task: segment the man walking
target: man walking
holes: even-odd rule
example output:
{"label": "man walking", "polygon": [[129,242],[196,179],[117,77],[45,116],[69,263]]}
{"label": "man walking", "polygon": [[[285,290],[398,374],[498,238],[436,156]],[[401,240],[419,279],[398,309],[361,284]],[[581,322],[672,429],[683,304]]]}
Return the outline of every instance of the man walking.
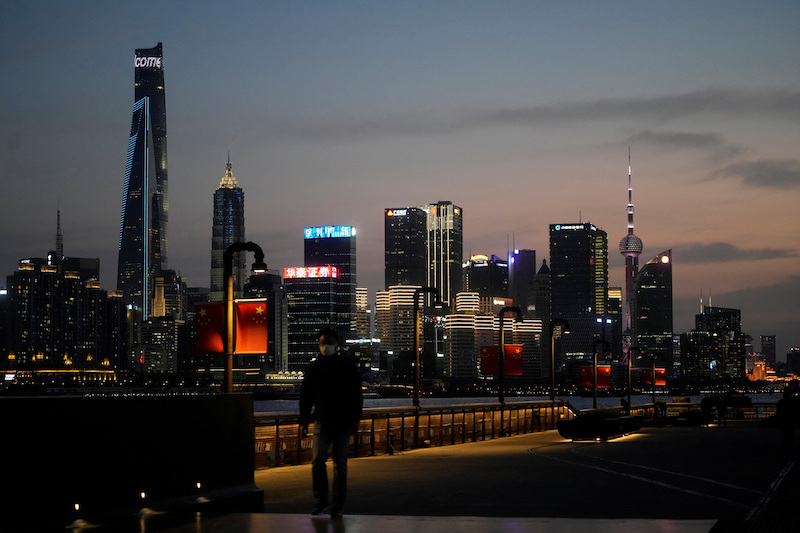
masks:
{"label": "man walking", "polygon": [[[300,395],[300,423],[303,433],[307,435],[309,423],[314,420],[312,452],[312,482],[315,505],[312,511],[313,516],[322,513],[330,505],[330,517],[339,518],[346,498],[347,486],[347,460],[350,439],[360,420],[363,401],[362,397],[360,372],[354,361],[339,352],[339,336],[333,328],[323,328],[319,334],[319,344],[320,356],[310,363],[305,372]],[[333,450],[332,455],[334,466],[332,498],[329,503],[327,470],[326,465],[328,450],[332,444]]]}

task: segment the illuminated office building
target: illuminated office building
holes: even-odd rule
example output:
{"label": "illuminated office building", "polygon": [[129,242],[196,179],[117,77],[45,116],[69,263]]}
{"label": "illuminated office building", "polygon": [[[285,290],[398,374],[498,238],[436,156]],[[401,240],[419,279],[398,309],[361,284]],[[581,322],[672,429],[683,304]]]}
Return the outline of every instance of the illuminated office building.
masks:
{"label": "illuminated office building", "polygon": [[[462,291],[463,287],[462,265],[463,261],[463,234],[462,209],[447,200],[421,206],[385,209],[385,288],[395,285],[415,285],[432,287],[438,290],[441,301],[448,305],[452,305],[455,294]],[[426,303],[431,304],[434,300],[430,295],[426,295]]]}
{"label": "illuminated office building", "polygon": [[[301,371],[315,358],[319,355],[318,334],[323,327],[331,327],[339,332],[348,330],[352,316],[349,312],[349,297],[337,266],[285,267],[283,276],[288,302],[288,371]],[[344,339],[340,337],[340,344],[344,345]]]}
{"label": "illuminated office building", "polygon": [[745,337],[741,328],[741,313],[739,309],[705,306],[701,303],[699,314],[695,315],[695,330],[681,335],[681,364],[684,375],[702,384],[708,384],[709,380],[717,382],[740,378],[744,378],[745,366]]}
{"label": "illuminated office building", "polygon": [[166,121],[164,90],[163,55],[160,42],[157,47],[150,49],[137,49],[135,55],[135,95],[127,158],[120,228],[117,287],[123,293],[123,304],[132,306],[140,311],[144,317],[150,317],[155,275],[167,267],[168,207]]}
{"label": "illuminated office building", "polygon": [[588,359],[592,357],[593,342],[602,337],[602,329],[607,312],[608,278],[608,233],[590,223],[572,224],[550,224],[550,248],[551,312],[553,317],[567,319],[571,333],[561,338],[563,358],[556,361],[556,372],[562,371],[565,362],[574,359]]}
{"label": "illuminated office building", "polygon": [[57,247],[44,258],[20,259],[16,273],[8,277],[6,315],[8,320],[6,360],[17,373],[16,378],[22,382],[61,384],[110,381],[116,379],[116,372],[120,363],[122,318],[120,299],[114,290],[111,295],[99,287],[99,259],[64,257],[59,215]]}
{"label": "illuminated office building", "polygon": [[353,338],[352,330],[356,316],[356,228],[349,226],[321,226],[304,228],[304,266],[309,267],[321,267],[326,266],[335,267],[338,273],[337,282],[337,288],[342,294],[337,297],[338,304],[336,322],[342,345],[349,339]]}
{"label": "illuminated office building", "polygon": [[[245,235],[244,208],[244,192],[233,175],[230,157],[228,157],[225,174],[214,194],[213,203],[214,212],[213,217],[211,257],[211,280],[210,301],[224,301],[226,290],[224,276],[224,254],[226,249],[235,242],[246,242]],[[234,298],[242,298],[248,276],[247,259],[246,252],[237,252],[232,259],[232,269],[234,288]]]}
{"label": "illuminated office building", "polygon": [[447,305],[451,305],[456,294],[463,290],[463,277],[462,273],[463,253],[463,212],[461,208],[448,201],[442,201],[422,207],[428,214],[427,220],[428,238],[428,257],[427,286],[438,289],[441,302]]}
{"label": "illuminated office building", "polygon": [[427,255],[428,249],[427,212],[419,207],[385,209],[385,289],[398,285],[409,285],[424,286],[427,282]]}

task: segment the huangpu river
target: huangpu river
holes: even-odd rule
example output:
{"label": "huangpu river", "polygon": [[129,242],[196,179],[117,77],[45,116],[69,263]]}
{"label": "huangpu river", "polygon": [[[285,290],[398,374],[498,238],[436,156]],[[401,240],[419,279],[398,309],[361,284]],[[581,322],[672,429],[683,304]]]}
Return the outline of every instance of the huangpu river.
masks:
{"label": "huangpu river", "polygon": [[[498,404],[498,397],[457,397],[453,398],[435,397],[420,397],[420,407],[425,408],[430,408],[453,405],[474,404]],[[299,400],[290,400],[254,400],[254,412],[283,412],[288,413],[299,412]],[[364,398],[364,408],[412,407],[412,398]],[[592,408],[594,398],[581,396],[557,396],[557,398],[567,401],[579,410]],[[745,394],[755,403],[777,403],[782,396],[779,392],[763,393]],[[627,396],[600,396],[597,400],[598,408],[620,407],[622,398],[627,400]],[[663,399],[667,402],[672,402],[674,398],[689,398],[690,402],[698,403],[705,395],[695,395],[685,396],[670,394],[657,394],[656,399]],[[549,401],[549,396],[506,396],[505,401],[509,403],[521,401]],[[631,396],[631,402],[633,406],[652,403],[652,394],[636,394]]]}

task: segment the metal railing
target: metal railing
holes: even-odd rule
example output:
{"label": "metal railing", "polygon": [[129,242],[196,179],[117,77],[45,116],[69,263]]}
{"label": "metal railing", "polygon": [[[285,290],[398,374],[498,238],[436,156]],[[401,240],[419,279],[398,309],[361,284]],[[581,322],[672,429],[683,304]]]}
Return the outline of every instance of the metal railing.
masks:
{"label": "metal railing", "polygon": [[[350,449],[351,457],[391,454],[411,448],[414,444],[414,427],[418,423],[418,441],[420,446],[442,446],[493,439],[503,435],[508,436],[556,429],[557,419],[574,417],[578,411],[566,401],[557,400],[553,402],[547,401],[506,403],[502,408],[499,404],[472,404],[422,408],[417,412],[412,408],[372,408],[364,409],[359,427],[352,440]],[[312,436],[301,435],[297,413],[255,413],[255,451],[257,468],[306,463],[311,461]]]}
{"label": "metal railing", "polygon": [[[554,402],[544,401],[505,403],[502,409],[499,404],[472,404],[421,408],[418,413],[410,406],[406,408],[364,408],[361,422],[351,441],[350,453],[352,457],[392,454],[414,447],[414,424],[418,422],[418,439],[420,447],[443,446],[499,438],[501,434],[509,436],[557,429],[557,421],[562,418],[572,418],[580,412],[567,401],[558,400]],[[257,468],[308,463],[311,459],[312,437],[300,434],[298,413],[255,413],[255,455]],[[728,407],[729,419],[764,419],[775,415],[775,403],[759,403],[749,407]],[[655,404],[631,405],[630,414],[642,416],[645,421],[658,420]],[[667,418],[675,417],[700,408],[698,403],[667,403]]]}

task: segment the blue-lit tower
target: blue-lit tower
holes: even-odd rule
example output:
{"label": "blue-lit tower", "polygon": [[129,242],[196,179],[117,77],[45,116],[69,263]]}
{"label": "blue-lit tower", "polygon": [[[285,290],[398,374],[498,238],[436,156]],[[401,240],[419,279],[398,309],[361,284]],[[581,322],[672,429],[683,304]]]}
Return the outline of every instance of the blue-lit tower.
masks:
{"label": "blue-lit tower", "polygon": [[167,265],[167,241],[168,221],[166,134],[166,123],[164,95],[163,56],[160,42],[157,47],[150,49],[137,49],[135,56],[135,100],[130,131],[122,204],[119,245],[117,287],[122,293],[123,304],[139,309],[144,317],[150,317],[155,278]]}

